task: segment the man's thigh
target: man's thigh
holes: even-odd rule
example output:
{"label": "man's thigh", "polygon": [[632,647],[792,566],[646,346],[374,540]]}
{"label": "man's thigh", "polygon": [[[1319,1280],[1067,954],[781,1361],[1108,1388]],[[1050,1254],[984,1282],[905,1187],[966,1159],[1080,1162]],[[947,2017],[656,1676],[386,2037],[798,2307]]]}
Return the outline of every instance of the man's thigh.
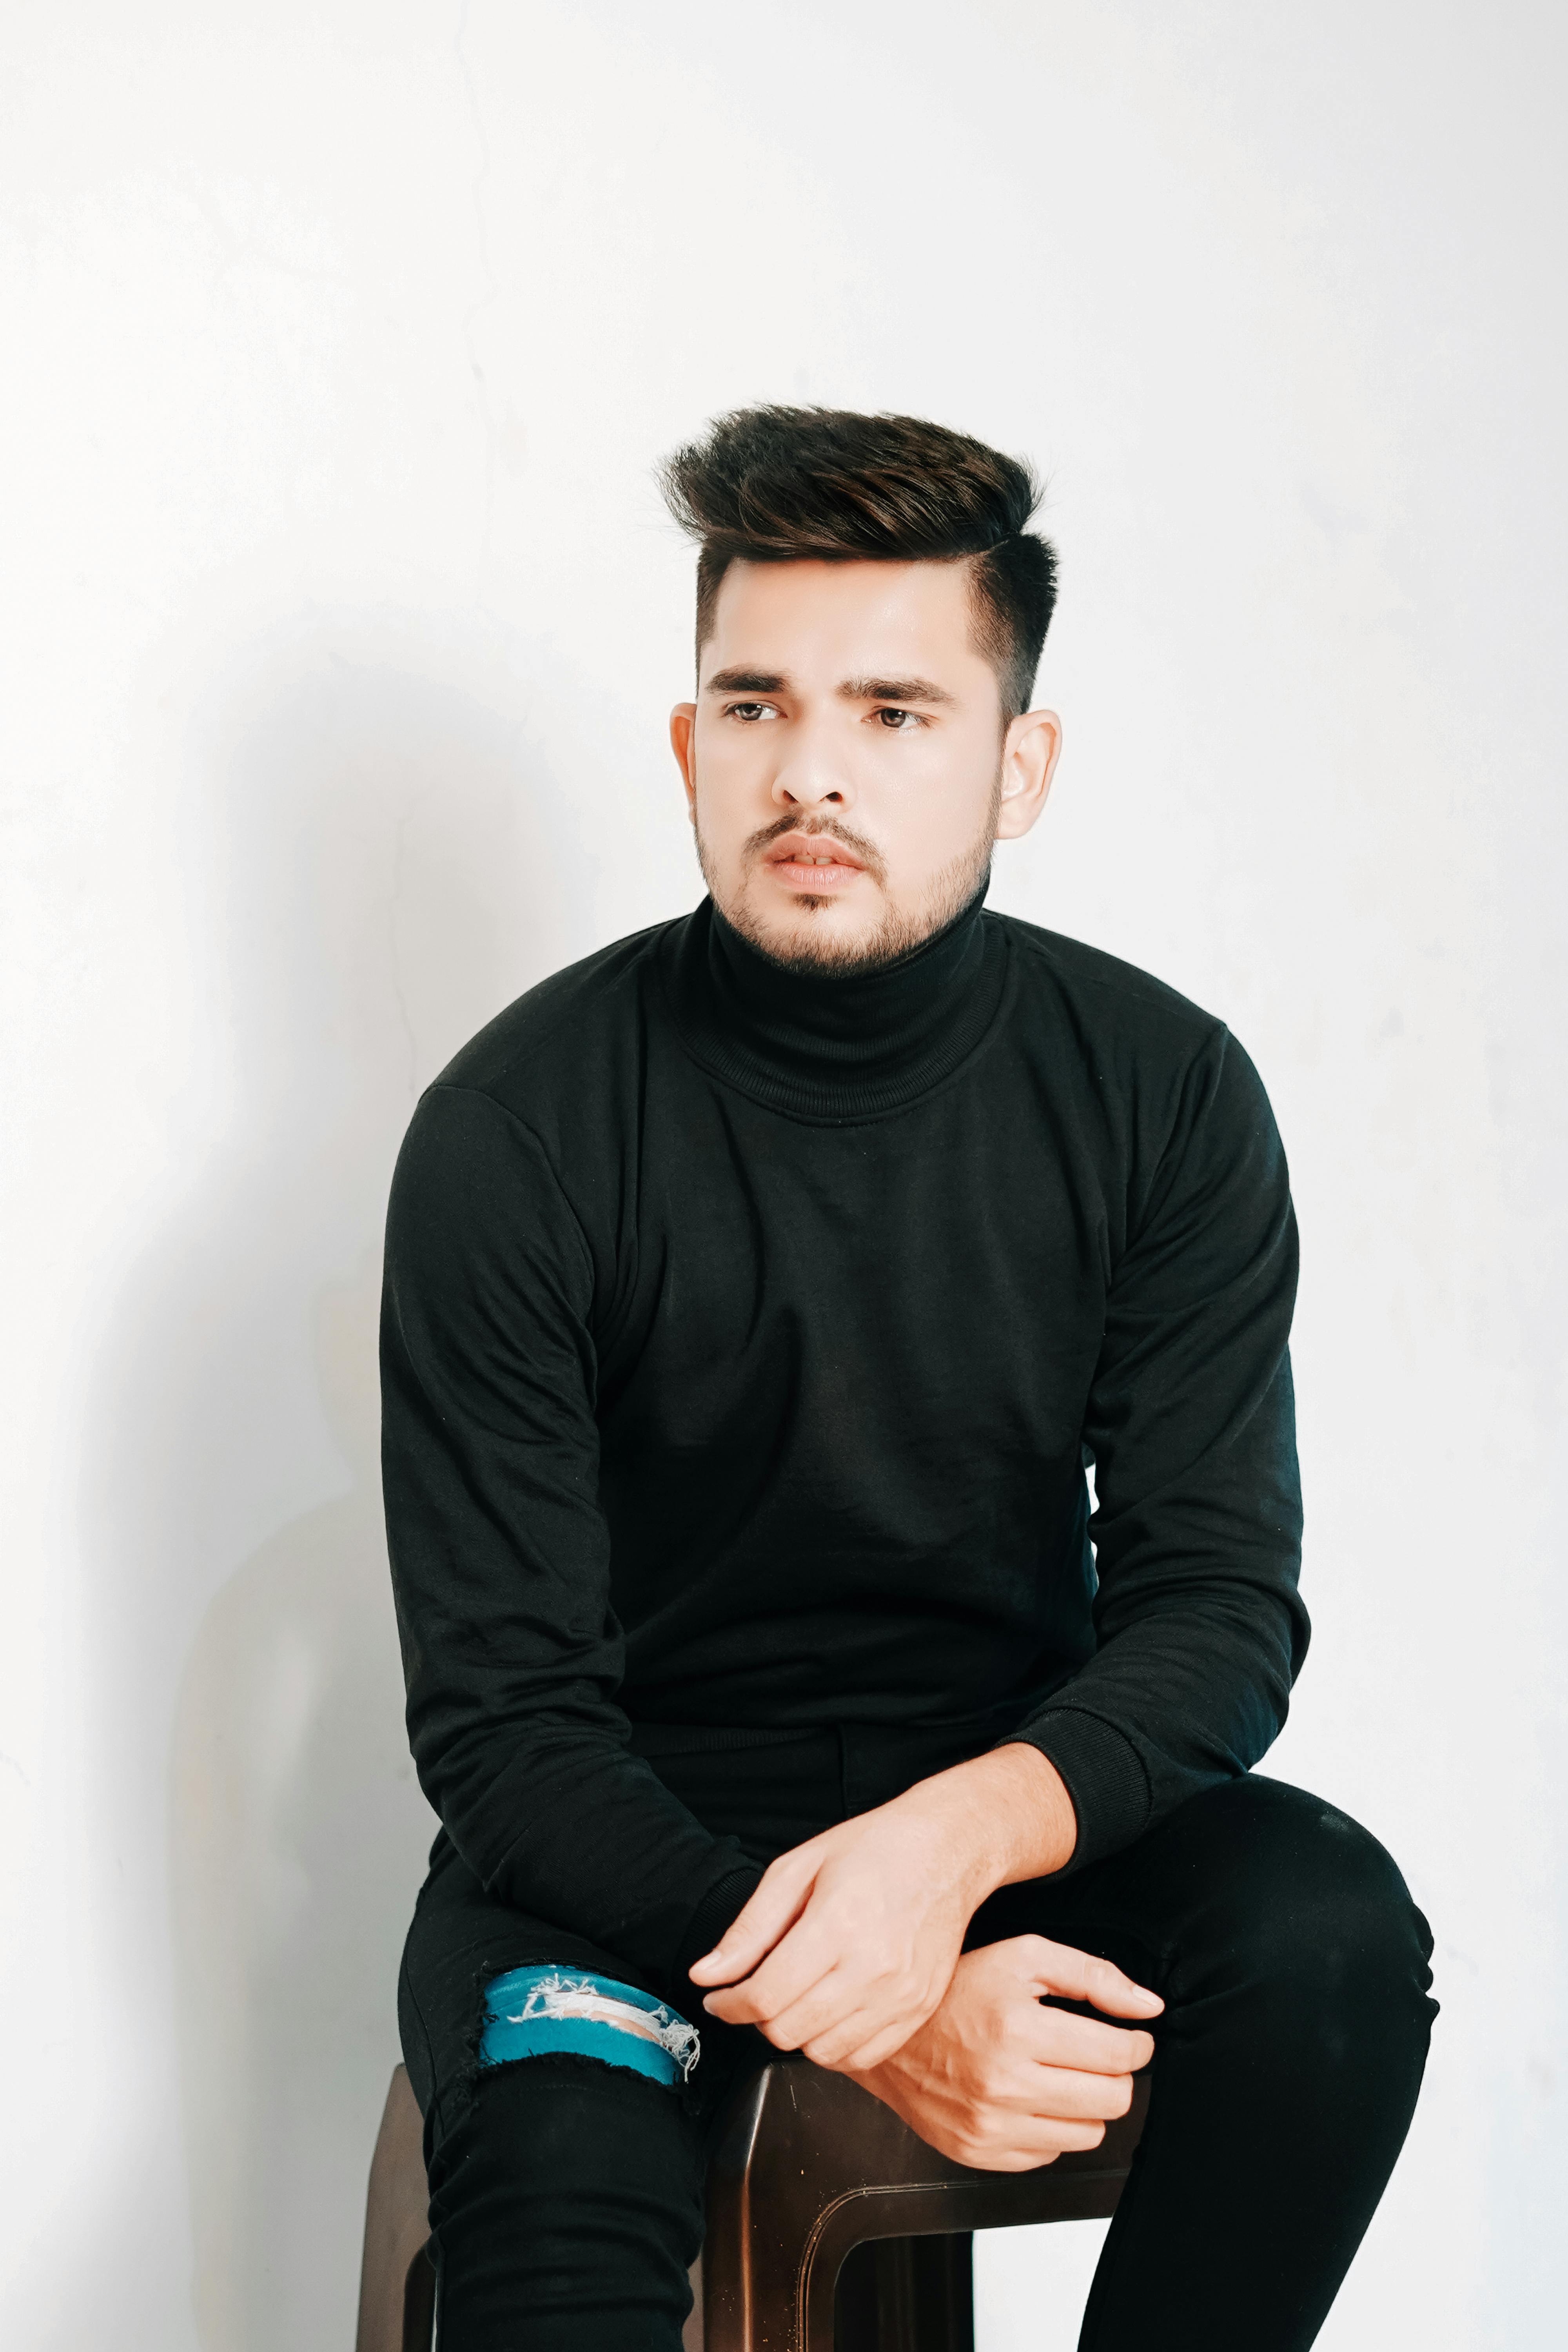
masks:
{"label": "man's thigh", "polygon": [[1336,1808],[1284,1782],[1247,1774],[1190,1800],[1130,1848],[1075,1873],[1002,1889],[977,1912],[967,1940],[972,1947],[1029,1932],[1100,1954],[1165,1997],[1184,2001],[1240,1983],[1298,1979],[1347,1989],[1357,1972],[1425,1989],[1431,1938],[1394,1861],[1376,1841]]}

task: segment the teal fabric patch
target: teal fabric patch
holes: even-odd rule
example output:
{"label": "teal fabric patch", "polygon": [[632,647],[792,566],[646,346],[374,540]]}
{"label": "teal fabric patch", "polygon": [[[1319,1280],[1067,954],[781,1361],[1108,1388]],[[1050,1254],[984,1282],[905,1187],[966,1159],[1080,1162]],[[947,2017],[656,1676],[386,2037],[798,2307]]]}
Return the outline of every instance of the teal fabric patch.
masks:
{"label": "teal fabric patch", "polygon": [[617,1980],[541,1966],[514,1969],[492,1980],[486,1990],[485,2019],[479,2044],[479,2063],[483,2068],[547,2053],[568,2053],[637,2071],[669,2088],[688,2079],[700,2056],[700,2038],[691,2024],[651,1996]]}

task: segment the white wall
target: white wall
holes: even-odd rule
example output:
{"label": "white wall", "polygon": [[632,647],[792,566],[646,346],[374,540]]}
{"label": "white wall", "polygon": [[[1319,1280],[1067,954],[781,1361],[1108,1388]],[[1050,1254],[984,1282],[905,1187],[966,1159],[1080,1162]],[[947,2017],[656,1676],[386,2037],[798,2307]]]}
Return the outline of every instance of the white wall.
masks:
{"label": "white wall", "polygon": [[[429,1827],[405,1762],[372,1460],[374,1261],[389,1163],[417,1088],[483,1017],[558,963],[696,898],[663,716],[688,681],[689,562],[651,488],[654,458],[717,407],[761,395],[928,411],[1032,454],[1048,470],[1065,586],[1044,680],[1068,745],[1048,822],[1001,867],[995,901],[1143,962],[1230,1019],[1265,1071],[1293,1155],[1307,1255],[1298,1352],[1316,1643],[1276,1766],[1352,1809],[1391,1845],[1436,1922],[1444,2015],[1411,2147],[1323,2340],[1338,2352],[1540,2346],[1561,2318],[1563,1892],[1548,1793],[1561,1781],[1562,1066],[1563,18],[1543,0],[1321,0],[1310,10],[1211,0],[791,3],[374,0],[66,1],[7,15],[0,68],[5,420],[1,434],[9,1175],[0,1786],[6,1828],[0,2294],[24,2352],[321,2352],[350,2343],[363,2169],[394,2046],[393,1972]],[[1037,2232],[984,2252],[986,2352],[1071,2343],[1084,2239]]]}

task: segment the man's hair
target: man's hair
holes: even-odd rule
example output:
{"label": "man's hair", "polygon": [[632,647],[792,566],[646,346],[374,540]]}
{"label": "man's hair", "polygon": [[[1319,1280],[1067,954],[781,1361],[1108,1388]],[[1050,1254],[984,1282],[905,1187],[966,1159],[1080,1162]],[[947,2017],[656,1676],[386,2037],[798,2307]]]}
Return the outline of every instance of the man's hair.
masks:
{"label": "man's hair", "polygon": [[698,656],[711,632],[718,589],[731,562],[973,560],[971,577],[976,643],[997,672],[1005,720],[1026,710],[1056,597],[1057,559],[1051,542],[1026,529],[1043,493],[1029,467],[954,430],[913,417],[767,404],[731,412],[714,420],[700,439],[675,453],[658,470],[667,504],[681,527],[699,540],[697,637]]}

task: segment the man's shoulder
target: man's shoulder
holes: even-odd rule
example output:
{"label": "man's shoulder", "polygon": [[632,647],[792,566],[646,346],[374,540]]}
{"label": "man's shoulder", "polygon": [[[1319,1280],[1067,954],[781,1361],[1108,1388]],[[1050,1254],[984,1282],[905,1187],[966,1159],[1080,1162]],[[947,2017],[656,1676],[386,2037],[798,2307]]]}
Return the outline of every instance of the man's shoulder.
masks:
{"label": "man's shoulder", "polygon": [[504,1100],[520,1090],[531,1092],[554,1072],[579,1073],[637,1032],[660,943],[685,918],[677,918],[626,937],[548,976],[501,1011],[460,1049],[434,1083],[489,1094]]}
{"label": "man's shoulder", "polygon": [[1155,976],[1101,950],[1011,916],[993,914],[986,919],[1002,924],[1012,940],[1025,1003],[1050,998],[1084,1030],[1190,1055],[1226,1034],[1222,1022]]}
{"label": "man's shoulder", "polygon": [[1247,1150],[1260,1139],[1278,1140],[1267,1090],[1247,1051],[1224,1022],[1152,975],[1101,950],[1010,917],[1002,917],[1014,944],[1023,1033],[1058,1076],[1064,1066],[1081,1073],[1088,1098],[1121,1105],[1136,1129],[1155,1141],[1203,1126],[1211,1136],[1230,1137],[1237,1150]]}

